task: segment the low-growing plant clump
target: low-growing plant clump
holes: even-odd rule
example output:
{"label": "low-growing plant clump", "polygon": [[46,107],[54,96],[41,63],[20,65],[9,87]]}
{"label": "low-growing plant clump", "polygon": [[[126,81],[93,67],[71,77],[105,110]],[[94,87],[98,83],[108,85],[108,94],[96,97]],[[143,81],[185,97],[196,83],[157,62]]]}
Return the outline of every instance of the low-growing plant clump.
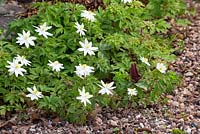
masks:
{"label": "low-growing plant clump", "polygon": [[28,18],[17,20],[11,23],[8,30],[8,34],[12,34],[12,40],[3,39],[0,42],[1,47],[0,52],[0,104],[0,114],[2,115],[9,111],[22,111],[31,106],[37,107],[51,112],[55,112],[66,119],[72,122],[85,122],[87,114],[94,109],[96,104],[105,107],[110,107],[114,108],[128,106],[147,105],[158,100],[160,96],[164,93],[172,91],[179,81],[179,77],[172,71],[168,70],[168,66],[170,62],[174,61],[176,57],[172,54],[174,50],[171,46],[174,38],[165,35],[170,26],[166,20],[174,17],[179,14],[184,13],[185,9],[181,0],[168,0],[160,2],[153,0],[146,5],[136,0],[105,0],[106,5],[106,9],[99,8],[94,11],[89,11],[82,5],[67,3],[57,3],[53,5],[46,3],[36,3],[34,6],[39,9],[37,15]]}

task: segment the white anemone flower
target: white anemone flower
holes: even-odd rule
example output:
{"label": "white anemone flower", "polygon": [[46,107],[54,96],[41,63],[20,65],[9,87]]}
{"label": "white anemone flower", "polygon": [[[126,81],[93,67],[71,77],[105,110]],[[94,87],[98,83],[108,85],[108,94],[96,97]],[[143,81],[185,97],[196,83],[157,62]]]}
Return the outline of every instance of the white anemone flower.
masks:
{"label": "white anemone flower", "polygon": [[101,84],[103,85],[97,85],[102,88],[101,89],[99,92],[99,93],[103,95],[104,94],[110,95],[108,94],[112,95],[112,93],[113,95],[112,90],[116,88],[117,87],[112,87],[114,83],[115,82],[105,83],[101,80]]}
{"label": "white anemone flower", "polygon": [[18,36],[20,36],[16,38],[17,40],[16,44],[17,43],[20,45],[26,44],[25,45],[28,49],[30,44],[30,46],[35,46],[34,40],[36,40],[36,37],[32,36],[30,36],[30,31],[26,32],[23,30],[22,34],[20,33],[18,33]]}
{"label": "white anemone flower", "polygon": [[147,58],[141,57],[140,56],[140,60],[147,65],[150,66],[150,63],[149,63]]}
{"label": "white anemone flower", "polygon": [[84,36],[86,31],[88,30],[84,29],[84,24],[82,24],[84,23],[80,24],[77,22],[76,21],[75,26],[77,30],[76,33],[79,33],[81,37],[83,35]]}
{"label": "white anemone flower", "polygon": [[80,96],[76,97],[76,99],[80,100],[82,104],[83,102],[84,106],[86,106],[88,102],[90,105],[91,103],[89,99],[94,96],[88,93],[90,92],[85,92],[85,88],[83,86],[82,91],[79,89],[78,89]]}
{"label": "white anemone flower", "polygon": [[33,89],[29,88],[26,89],[30,92],[27,96],[26,94],[26,97],[30,97],[32,101],[33,100],[36,100],[34,99],[38,100],[38,99],[43,97],[42,93],[37,90],[35,86],[33,86]]}
{"label": "white anemone flower", "polygon": [[31,62],[25,59],[27,58],[24,56],[17,55],[17,57],[15,57],[15,60],[19,62],[23,65],[27,66],[28,65],[29,65],[29,67]]}
{"label": "white anemone flower", "polygon": [[131,89],[131,88],[126,89],[128,90],[128,95],[132,96],[136,96],[137,95],[137,91],[136,88]]}
{"label": "white anemone flower", "polygon": [[76,70],[75,72],[77,75],[78,76],[81,78],[83,78],[84,75],[84,77],[89,76],[93,71],[94,73],[94,67],[89,66],[85,64],[79,64],[79,66],[75,66]]}
{"label": "white anemone flower", "polygon": [[83,17],[92,22],[95,20],[95,17],[93,16],[97,15],[91,11],[83,10],[81,14],[81,17]]}
{"label": "white anemone flower", "polygon": [[36,28],[35,31],[38,32],[39,35],[43,35],[45,38],[48,38],[48,36],[52,36],[54,35],[46,31],[52,28],[52,26],[47,26],[46,23],[47,22],[43,23],[43,25],[38,26],[40,27],[34,26]]}
{"label": "white anemone flower", "polygon": [[15,74],[16,77],[18,77],[18,75],[24,76],[23,72],[27,72],[26,71],[24,68],[20,68],[22,67],[22,64],[18,64],[20,63],[16,60],[13,60],[13,62],[7,61],[8,64],[9,62],[9,66],[5,66],[10,69],[8,70],[10,74],[9,75]]}
{"label": "white anemone flower", "polygon": [[120,0],[124,3],[131,3],[133,1],[131,0]]}
{"label": "white anemone flower", "polygon": [[51,62],[50,59],[48,64],[51,68],[52,67],[53,72],[55,70],[57,72],[58,72],[62,69],[64,69],[63,64],[62,64],[57,61],[52,62],[52,60]]}
{"label": "white anemone flower", "polygon": [[88,53],[91,57],[91,55],[95,55],[94,51],[97,51],[98,49],[98,47],[92,47],[92,42],[88,42],[88,41],[86,38],[84,42],[79,41],[79,45],[80,44],[82,48],[79,48],[78,51],[83,51],[84,52],[84,56],[86,56]]}
{"label": "white anemone flower", "polygon": [[166,67],[163,63],[157,63],[156,68],[158,70],[162,73],[166,73],[167,68]]}

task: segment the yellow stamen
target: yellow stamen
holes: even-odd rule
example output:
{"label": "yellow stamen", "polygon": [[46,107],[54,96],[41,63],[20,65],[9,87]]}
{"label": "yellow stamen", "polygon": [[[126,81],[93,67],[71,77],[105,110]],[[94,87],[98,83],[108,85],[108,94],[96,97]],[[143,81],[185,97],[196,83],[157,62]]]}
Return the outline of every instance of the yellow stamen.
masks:
{"label": "yellow stamen", "polygon": [[35,95],[39,93],[39,91],[38,90],[34,90],[33,93],[34,95],[35,93]]}
{"label": "yellow stamen", "polygon": [[87,48],[90,48],[90,45],[88,44],[87,43],[85,47]]}
{"label": "yellow stamen", "polygon": [[18,64],[16,64],[15,67],[17,69],[19,69],[21,66]]}
{"label": "yellow stamen", "polygon": [[82,67],[85,68],[88,66],[85,64],[83,64]]}
{"label": "yellow stamen", "polygon": [[56,64],[59,64],[59,62],[57,61],[53,62]]}

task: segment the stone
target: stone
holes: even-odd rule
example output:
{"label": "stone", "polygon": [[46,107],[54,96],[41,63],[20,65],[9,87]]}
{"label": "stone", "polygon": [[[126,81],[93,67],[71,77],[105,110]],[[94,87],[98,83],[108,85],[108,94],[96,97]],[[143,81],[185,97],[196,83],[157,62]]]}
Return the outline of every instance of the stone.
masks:
{"label": "stone", "polygon": [[169,101],[169,104],[173,106],[178,107],[179,106],[179,102],[175,101]]}
{"label": "stone", "polygon": [[118,124],[118,121],[110,120],[109,123],[111,126],[116,127],[118,126],[117,122]]}
{"label": "stone", "polygon": [[180,106],[181,109],[184,109],[185,107],[184,103],[181,103]]}
{"label": "stone", "polygon": [[174,97],[172,95],[168,95],[166,96],[168,99],[172,99]]}
{"label": "stone", "polygon": [[94,122],[95,125],[97,126],[103,124],[103,122],[101,118],[97,117],[95,117]]}
{"label": "stone", "polygon": [[145,127],[143,123],[139,123],[140,127],[143,128]]}
{"label": "stone", "polygon": [[80,128],[80,134],[87,134],[87,132],[86,128]]}
{"label": "stone", "polygon": [[104,132],[104,134],[112,134],[113,132],[113,130],[111,129],[106,129]]}
{"label": "stone", "polygon": [[5,15],[9,13],[7,9],[6,11],[5,5],[1,5],[3,6],[0,6],[0,15]]}
{"label": "stone", "polygon": [[120,120],[115,116],[111,118],[116,121],[116,120]]}
{"label": "stone", "polygon": [[130,121],[126,118],[122,118],[121,121],[124,123],[128,123]]}
{"label": "stone", "polygon": [[185,131],[187,134],[191,134],[192,133],[192,129],[188,126],[186,126]]}
{"label": "stone", "polygon": [[183,89],[183,94],[187,96],[191,96],[193,94],[186,88]]}
{"label": "stone", "polygon": [[186,75],[184,76],[188,77],[192,77],[194,74],[192,72],[188,72],[184,74]]}
{"label": "stone", "polygon": [[182,103],[186,101],[186,98],[182,96],[181,96],[178,98],[179,102],[183,102]]}

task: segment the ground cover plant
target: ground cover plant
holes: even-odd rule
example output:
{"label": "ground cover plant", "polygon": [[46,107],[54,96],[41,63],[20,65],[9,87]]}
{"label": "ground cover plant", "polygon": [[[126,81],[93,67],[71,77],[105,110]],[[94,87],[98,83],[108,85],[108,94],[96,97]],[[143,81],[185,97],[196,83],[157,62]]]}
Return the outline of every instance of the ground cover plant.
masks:
{"label": "ground cover plant", "polygon": [[179,77],[173,72],[168,69],[169,63],[175,60],[174,50],[171,45],[174,40],[174,36],[166,36],[167,30],[171,27],[167,20],[185,12],[182,1],[178,0],[170,0],[157,2],[153,0],[146,5],[139,1],[133,0],[105,0],[106,10],[100,7],[96,10],[91,11],[87,10],[83,5],[57,2],[54,6],[47,3],[36,3],[34,6],[39,9],[37,14],[29,18],[17,20],[11,23],[8,30],[8,35],[11,35],[11,41],[5,38],[0,41],[1,48],[0,53],[0,86],[0,112],[2,115],[9,111],[22,111],[27,108],[34,107],[59,114],[62,117],[72,122],[86,122],[86,115],[94,109],[97,104],[101,106],[114,108],[128,106],[147,105],[158,100],[163,93],[172,91],[179,81]]}

